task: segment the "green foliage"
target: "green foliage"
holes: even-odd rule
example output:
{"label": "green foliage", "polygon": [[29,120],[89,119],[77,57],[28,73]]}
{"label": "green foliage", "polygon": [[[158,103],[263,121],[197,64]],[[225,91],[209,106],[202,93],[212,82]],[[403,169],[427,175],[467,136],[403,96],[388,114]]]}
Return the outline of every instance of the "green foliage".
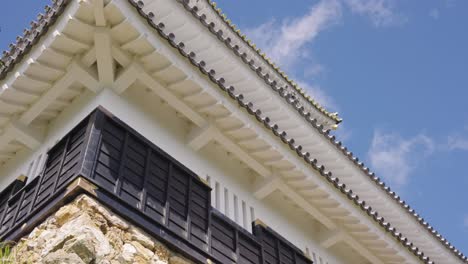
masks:
{"label": "green foliage", "polygon": [[6,264],[15,263],[15,257],[13,253],[12,252],[12,243],[10,242],[1,242],[0,245],[0,264]]}

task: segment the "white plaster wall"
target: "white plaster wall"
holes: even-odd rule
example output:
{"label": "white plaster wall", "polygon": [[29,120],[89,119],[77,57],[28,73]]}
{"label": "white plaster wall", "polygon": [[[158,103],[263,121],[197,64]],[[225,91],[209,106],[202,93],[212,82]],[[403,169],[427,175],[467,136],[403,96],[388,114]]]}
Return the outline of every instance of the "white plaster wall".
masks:
{"label": "white plaster wall", "polygon": [[122,96],[118,96],[111,89],[105,89],[97,95],[87,92],[75,101],[50,124],[44,143],[38,150],[20,153],[10,162],[0,169],[0,188],[3,188],[14,179],[21,174],[33,176],[29,165],[41,156],[80,121],[97,107],[101,105],[159,147],[174,157],[201,177],[209,180],[213,189],[212,196],[213,205],[250,232],[252,219],[259,218],[275,230],[304,251],[308,250],[315,263],[323,264],[328,263],[345,263],[330,255],[320,247],[314,239],[313,225],[298,219],[269,202],[257,200],[250,192],[252,177],[250,170],[239,164],[237,160],[227,154],[212,142],[199,152],[195,152],[185,144],[185,137],[190,128],[189,123],[180,118],[176,117],[176,113],[168,106],[161,103],[157,96],[140,87],[131,87]]}

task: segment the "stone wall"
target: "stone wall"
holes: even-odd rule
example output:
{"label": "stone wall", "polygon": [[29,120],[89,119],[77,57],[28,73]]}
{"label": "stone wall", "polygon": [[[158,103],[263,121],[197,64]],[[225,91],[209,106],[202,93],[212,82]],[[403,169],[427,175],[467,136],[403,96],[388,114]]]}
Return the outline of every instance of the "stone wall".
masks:
{"label": "stone wall", "polygon": [[44,263],[48,264],[75,263],[106,263],[110,264],[123,263],[179,264],[190,264],[191,262],[173,253],[166,247],[141,230],[135,227],[100,204],[90,197],[85,195],[80,195],[72,202],[62,207],[53,215],[49,217],[32,231],[28,236],[21,239],[14,248],[13,253],[14,263]]}

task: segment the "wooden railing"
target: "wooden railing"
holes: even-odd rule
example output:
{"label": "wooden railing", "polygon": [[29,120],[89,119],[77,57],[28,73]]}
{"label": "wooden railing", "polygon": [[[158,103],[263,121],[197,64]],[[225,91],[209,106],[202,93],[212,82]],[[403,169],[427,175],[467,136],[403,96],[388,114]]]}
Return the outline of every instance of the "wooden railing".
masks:
{"label": "wooden railing", "polygon": [[[211,206],[211,189],[205,182],[189,169],[102,108],[98,108],[70,132],[48,152],[48,157],[41,174],[26,185],[24,181],[16,180],[0,193],[0,237],[4,240],[17,240],[60,206],[85,191],[120,215],[180,253],[199,263],[206,263],[207,259],[216,263],[287,264],[291,263],[304,264],[313,263],[301,251],[275,232],[257,220],[252,225],[253,235]],[[80,188],[72,192],[70,186],[78,179],[86,180],[92,189]]]}

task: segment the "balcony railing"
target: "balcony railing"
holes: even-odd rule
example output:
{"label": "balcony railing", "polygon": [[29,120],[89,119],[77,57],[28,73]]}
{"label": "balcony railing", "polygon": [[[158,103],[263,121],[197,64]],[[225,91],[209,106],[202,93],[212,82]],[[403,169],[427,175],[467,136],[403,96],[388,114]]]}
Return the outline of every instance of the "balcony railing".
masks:
{"label": "balcony railing", "polygon": [[[199,263],[206,263],[207,258],[216,263],[249,263],[308,264],[313,263],[301,251],[269,228],[257,221],[252,224],[253,235],[210,206],[211,188],[201,179],[189,169],[102,108],[98,108],[71,131],[48,152],[48,157],[42,173],[26,185],[24,181],[16,180],[0,193],[0,237],[4,240],[16,240],[23,236],[55,210],[81,193],[86,192],[131,222],[182,254]],[[86,182],[90,188],[74,184],[80,180]]]}

